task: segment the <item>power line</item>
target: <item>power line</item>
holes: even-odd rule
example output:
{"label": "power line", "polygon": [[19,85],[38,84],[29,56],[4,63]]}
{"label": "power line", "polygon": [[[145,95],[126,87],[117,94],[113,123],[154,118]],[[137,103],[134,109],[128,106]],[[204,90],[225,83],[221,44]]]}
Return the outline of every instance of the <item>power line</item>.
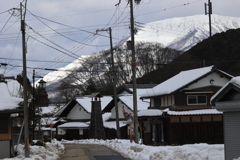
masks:
{"label": "power line", "polygon": [[62,47],[54,42],[53,42],[50,40],[46,38],[42,35],[40,34],[32,28],[33,27],[28,26],[32,31],[40,36],[51,43],[64,50],[76,56],[80,56],[78,55],[77,55],[74,53]]}
{"label": "power line", "polygon": [[29,35],[28,36],[37,41],[51,48],[63,53],[73,58],[78,59],[78,57],[75,57],[65,52],[60,50],[45,43]]}
{"label": "power line", "polygon": [[184,7],[193,3],[196,3],[201,1],[203,0],[197,0],[197,1],[185,3],[183,4],[171,7],[162,9],[160,10],[150,12],[138,15],[139,16],[134,16],[136,17],[141,16],[145,16],[146,15],[155,13],[168,10],[170,9],[174,9],[180,7]]}
{"label": "power line", "polygon": [[[84,32],[89,33],[94,35],[96,33],[85,30],[74,27],[64,24],[62,24],[62,23],[47,19],[36,15],[30,12],[29,10],[27,11],[31,13],[30,14],[34,16],[36,18],[41,22],[44,24],[52,30],[56,32],[57,33],[55,30],[50,27],[45,23],[38,18],[40,18],[54,23],[65,26],[67,27],[76,29]],[[108,36],[100,35],[101,36],[109,38]]]}

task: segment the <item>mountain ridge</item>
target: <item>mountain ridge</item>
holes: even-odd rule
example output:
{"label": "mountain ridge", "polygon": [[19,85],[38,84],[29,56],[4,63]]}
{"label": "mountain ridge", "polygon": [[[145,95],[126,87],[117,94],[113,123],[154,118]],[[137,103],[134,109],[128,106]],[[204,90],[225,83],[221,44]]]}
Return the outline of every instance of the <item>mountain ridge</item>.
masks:
{"label": "mountain ridge", "polygon": [[[171,47],[186,51],[193,47],[193,46],[209,37],[209,32],[208,17],[204,15],[194,15],[196,16],[180,17],[152,22],[147,24],[139,31],[135,37],[135,41],[138,42],[144,41],[145,42],[157,42],[162,44],[167,47]],[[81,66],[81,61],[86,61],[94,59],[97,63],[101,63],[102,59],[111,55],[105,55],[104,51],[98,53],[81,57],[77,59],[71,64],[69,64],[65,67],[61,68],[61,70],[65,70],[64,74],[60,75],[59,71],[54,73],[52,72],[44,76],[44,80],[48,82],[48,84],[51,88],[55,88],[60,85],[60,80],[68,78],[68,74],[65,72],[74,68],[80,71],[83,66]],[[226,31],[230,29],[240,28],[240,18],[236,17],[221,16],[217,15],[212,15],[212,35],[217,33]],[[119,43],[122,44],[129,39],[126,38]],[[74,63],[78,64],[76,65],[72,64]],[[57,78],[51,78],[53,77],[59,77]]]}

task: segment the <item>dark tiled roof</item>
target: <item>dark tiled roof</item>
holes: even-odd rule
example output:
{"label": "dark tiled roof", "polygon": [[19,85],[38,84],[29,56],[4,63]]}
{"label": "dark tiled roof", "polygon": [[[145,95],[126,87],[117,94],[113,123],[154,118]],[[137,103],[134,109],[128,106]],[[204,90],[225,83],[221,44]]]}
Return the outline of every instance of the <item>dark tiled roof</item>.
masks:
{"label": "dark tiled roof", "polygon": [[199,105],[185,106],[177,106],[173,105],[175,106],[171,106],[168,108],[172,111],[185,111],[196,110],[207,109],[211,109],[213,108],[209,105],[205,106],[207,105]]}

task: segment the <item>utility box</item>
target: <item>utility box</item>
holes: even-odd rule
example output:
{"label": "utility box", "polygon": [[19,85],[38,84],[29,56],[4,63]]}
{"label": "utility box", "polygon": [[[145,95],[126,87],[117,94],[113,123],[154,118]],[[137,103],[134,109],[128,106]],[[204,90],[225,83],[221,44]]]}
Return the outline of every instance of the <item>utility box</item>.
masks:
{"label": "utility box", "polygon": [[1,147],[0,154],[0,159],[6,158],[10,158],[11,156],[11,143],[10,145],[11,141],[9,140],[2,141],[1,139],[0,144],[0,149]]}
{"label": "utility box", "polygon": [[234,77],[211,98],[211,103],[213,108],[217,109],[219,111],[223,112],[224,136],[224,138],[225,160],[232,160],[232,159],[240,157],[240,77]]}

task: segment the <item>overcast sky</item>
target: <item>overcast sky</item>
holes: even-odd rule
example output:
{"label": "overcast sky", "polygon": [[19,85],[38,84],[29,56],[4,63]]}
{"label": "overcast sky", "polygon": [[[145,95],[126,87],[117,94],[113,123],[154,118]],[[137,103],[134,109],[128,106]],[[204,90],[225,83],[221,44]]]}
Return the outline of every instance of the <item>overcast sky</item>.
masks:
{"label": "overcast sky", "polygon": [[[113,43],[115,44],[121,39],[129,34],[129,20],[130,14],[129,9],[128,0],[121,0],[120,6],[115,6],[120,0],[27,0],[26,25],[27,67],[28,77],[31,78],[34,67],[38,75],[43,76],[50,71],[38,69],[39,68],[50,68],[55,69],[66,65],[82,55],[87,55],[109,48],[109,33],[103,31],[96,35],[96,30],[111,27],[113,36]],[[22,72],[22,67],[16,67],[22,65],[22,38],[20,28],[20,21],[19,10],[12,8],[19,8],[21,1],[25,6],[25,1],[17,0],[1,0],[0,11],[0,63],[6,63],[9,65],[0,67],[0,74],[7,76],[15,76]],[[142,25],[145,23],[167,19],[175,17],[179,17],[190,16],[200,14],[205,14],[204,7],[204,3],[208,3],[208,0],[141,0],[141,3],[134,8],[135,23]],[[240,0],[210,0],[213,4],[213,14],[228,16],[239,17],[239,12]]]}

